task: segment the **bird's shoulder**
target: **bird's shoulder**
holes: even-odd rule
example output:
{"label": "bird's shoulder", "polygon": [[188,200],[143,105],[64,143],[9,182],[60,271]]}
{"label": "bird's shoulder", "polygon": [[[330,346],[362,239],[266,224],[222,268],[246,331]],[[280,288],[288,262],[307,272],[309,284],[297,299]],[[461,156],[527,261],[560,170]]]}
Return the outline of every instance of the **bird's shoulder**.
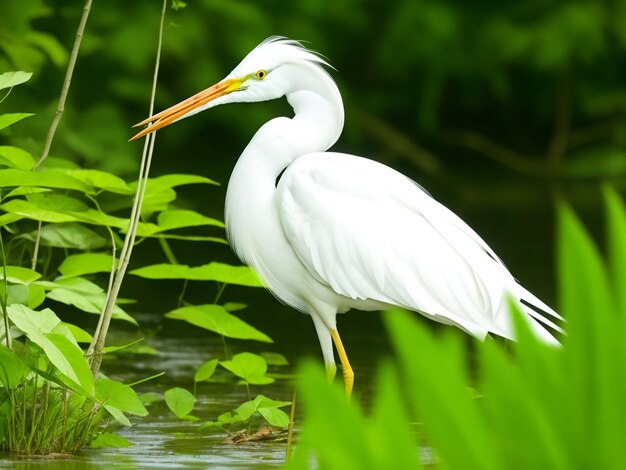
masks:
{"label": "bird's shoulder", "polygon": [[399,172],[381,163],[367,158],[349,154],[332,152],[320,152],[308,154],[299,158],[287,167],[282,175],[277,189],[280,196],[289,193],[293,198],[299,196],[308,198],[314,196],[318,199],[323,195],[335,198],[350,198],[354,204],[356,198],[364,202],[386,199],[400,201],[421,199],[425,197],[431,199],[430,194],[417,183]]}

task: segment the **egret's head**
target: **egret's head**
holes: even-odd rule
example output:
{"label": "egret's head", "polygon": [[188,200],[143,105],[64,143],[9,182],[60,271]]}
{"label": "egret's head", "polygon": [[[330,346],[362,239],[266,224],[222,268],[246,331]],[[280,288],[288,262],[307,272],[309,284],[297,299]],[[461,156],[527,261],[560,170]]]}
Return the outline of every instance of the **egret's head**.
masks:
{"label": "egret's head", "polygon": [[152,123],[129,140],[135,140],[179,120],[218,105],[235,102],[250,102],[263,101],[280,98],[291,91],[294,86],[302,86],[302,83],[295,83],[295,77],[306,81],[306,74],[294,74],[295,69],[313,67],[319,69],[319,65],[328,65],[324,59],[303,47],[299,42],[279,37],[271,37],[260,44],[247,55],[231,73],[220,82],[161,112],[135,125],[135,127]]}

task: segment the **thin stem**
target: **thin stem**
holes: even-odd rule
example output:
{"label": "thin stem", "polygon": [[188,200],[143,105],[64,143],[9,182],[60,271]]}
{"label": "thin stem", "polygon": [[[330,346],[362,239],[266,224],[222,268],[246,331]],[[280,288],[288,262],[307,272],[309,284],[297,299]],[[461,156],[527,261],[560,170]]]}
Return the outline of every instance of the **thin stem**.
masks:
{"label": "thin stem", "polygon": [[34,246],[33,253],[31,260],[31,268],[32,270],[36,270],[36,266],[37,262],[40,243],[41,229],[42,225],[42,221],[39,221],[38,224],[37,233]]}
{"label": "thin stem", "polygon": [[[136,236],[136,232],[141,214],[141,209],[145,193],[155,142],[156,132],[147,136],[144,146],[137,188],[128,229],[120,255],[119,263],[113,283],[107,294],[107,299],[101,315],[101,327],[88,350],[91,354],[91,366],[92,374],[96,377],[99,373],[105,341],[110,323],[112,314],[130,259]],[[162,44],[165,14],[167,9],[167,0],[163,0],[158,39],[157,52],[154,71],[149,113],[153,114]]]}
{"label": "thin stem", "polygon": [[33,169],[37,169],[47,157],[58,125],[63,113],[73,74],[86,24],[91,8],[92,0],[86,0],[83,10],[73,47],[71,51],[68,66],[64,80],[58,105],[55,115],[48,132],[42,154]]}
{"label": "thin stem", "polygon": [[159,243],[161,247],[166,258],[170,264],[179,264],[178,261],[169,244],[165,238],[159,238]]}

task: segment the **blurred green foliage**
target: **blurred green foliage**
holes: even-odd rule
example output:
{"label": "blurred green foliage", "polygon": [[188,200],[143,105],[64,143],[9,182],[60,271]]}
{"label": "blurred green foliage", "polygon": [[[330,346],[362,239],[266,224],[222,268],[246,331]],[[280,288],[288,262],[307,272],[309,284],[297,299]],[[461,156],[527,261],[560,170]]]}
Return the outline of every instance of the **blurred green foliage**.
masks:
{"label": "blurred green foliage", "polygon": [[540,343],[530,332],[519,311],[516,317],[519,339],[517,343],[475,342],[475,348],[465,348],[464,337],[450,329],[443,335],[435,335],[409,313],[402,311],[387,312],[386,321],[399,360],[380,369],[378,389],[367,419],[357,401],[346,402],[339,387],[328,387],[321,367],[303,367],[299,392],[306,412],[296,453],[288,468],[317,468],[334,469],[355,468],[370,469],[430,467],[452,469],[520,469],[541,468],[560,469],[623,468],[626,458],[623,436],[625,432],[626,348],[623,339],[626,323],[624,296],[626,289],[624,240],[626,236],[626,210],[618,195],[608,187],[604,192],[610,254],[608,263],[603,260],[593,241],[569,206],[560,203],[558,220],[559,284],[561,311],[569,323],[562,347],[557,348]]}
{"label": "blurred green foliage", "polygon": [[[528,194],[528,180],[547,185],[552,179],[569,183],[596,178],[617,178],[622,185],[626,170],[626,1],[574,1],[476,2],[420,0],[395,0],[387,2],[344,0],[334,2],[270,0],[260,2],[242,1],[196,0],[168,13],[157,107],[162,108],[220,79],[252,48],[268,35],[277,34],[307,41],[311,47],[323,53],[338,70],[335,74],[346,100],[348,128],[338,148],[390,161],[418,180],[441,184],[462,197],[464,190],[476,193],[481,202],[509,204],[520,199],[528,204],[545,202]],[[127,143],[130,125],[146,116],[159,8],[153,1],[95,1],[77,72],[87,78],[74,85],[52,154],[68,155],[86,166],[129,175],[137,165],[136,146]],[[61,83],[74,28],[81,12],[81,2],[26,0],[0,5],[0,70],[23,70],[35,73],[27,94],[15,98],[11,105],[20,110],[40,110],[46,101],[48,110],[0,136],[38,155]],[[287,111],[284,105],[248,106],[243,119],[237,108],[210,113],[161,134],[156,172],[169,171],[174,164],[200,166],[202,172],[226,179],[235,158],[256,128],[273,114]],[[495,187],[504,198],[479,197]],[[167,156],[183,154],[186,160],[172,163]]]}

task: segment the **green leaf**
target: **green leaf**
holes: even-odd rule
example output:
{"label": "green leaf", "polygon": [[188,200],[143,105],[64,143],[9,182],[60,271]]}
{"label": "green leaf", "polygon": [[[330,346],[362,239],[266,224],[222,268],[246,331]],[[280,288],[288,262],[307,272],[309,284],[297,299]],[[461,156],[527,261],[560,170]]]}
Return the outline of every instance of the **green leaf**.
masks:
{"label": "green leaf", "polygon": [[7,113],[0,115],[0,129],[2,129],[12,125],[24,119],[34,115],[33,113]]}
{"label": "green leaf", "polygon": [[163,231],[187,227],[210,225],[214,226],[223,227],[225,226],[223,222],[203,215],[197,212],[190,210],[165,210],[160,213],[157,218],[159,229]]}
{"label": "green leaf", "polygon": [[14,305],[7,308],[11,320],[31,341],[42,349],[52,364],[56,367],[58,371],[77,385],[89,395],[93,395],[94,391],[93,378],[89,367],[81,349],[73,342],[64,335],[58,333],[64,331],[57,328],[61,323],[57,316],[50,310],[35,311],[23,305]]}
{"label": "green leaf", "polygon": [[195,396],[183,388],[175,387],[166,391],[164,395],[165,401],[169,409],[179,418],[183,418],[188,415],[193,409],[196,400]]}
{"label": "green leaf", "polygon": [[142,277],[152,279],[182,279],[204,281],[215,281],[230,284],[240,285],[252,287],[264,287],[257,274],[250,268],[246,266],[232,266],[220,263],[213,262],[206,265],[195,267],[190,267],[186,265],[159,264],[148,266],[130,271],[131,274]]}
{"label": "green leaf", "polygon": [[613,292],[619,312],[626,317],[626,221],[626,207],[617,192],[613,188],[606,186],[603,191],[605,202],[607,225],[607,244],[609,255],[609,266],[611,274]]}
{"label": "green leaf", "polygon": [[495,469],[507,468],[499,460],[499,455],[491,445],[491,438],[487,424],[468,388],[467,366],[464,362],[464,345],[457,331],[446,330],[447,335],[435,339],[408,311],[394,310],[385,313],[386,324],[394,340],[394,345],[407,381],[407,390],[414,411],[428,429],[429,442],[438,449],[438,453],[449,468],[468,468]]}
{"label": "green leaf", "polygon": [[214,332],[226,337],[240,339],[246,339],[267,342],[272,342],[271,338],[266,335],[242,320],[226,311],[222,306],[211,304],[204,304],[206,305],[181,307],[170,312],[165,315],[166,317],[185,321],[194,325]]}
{"label": "green leaf", "polygon": [[213,375],[215,371],[216,367],[218,363],[218,359],[211,359],[200,366],[196,371],[194,375],[194,381],[197,382],[206,381],[210,379]]}
{"label": "green leaf", "polygon": [[272,352],[264,352],[260,354],[266,361],[268,365],[275,366],[284,366],[289,365],[289,363],[285,356],[281,354]]}
{"label": "green leaf", "polygon": [[16,388],[22,381],[28,372],[28,369],[19,357],[12,351],[2,344],[0,344],[0,382],[6,387],[10,389]]}
{"label": "green leaf", "polygon": [[77,218],[71,215],[53,210],[41,208],[29,201],[18,199],[13,199],[1,205],[0,208],[9,213],[35,220],[45,222],[57,223],[68,222],[73,222],[77,221]]}
{"label": "green leaf", "polygon": [[32,73],[28,72],[18,71],[12,71],[0,74],[0,89],[10,88],[19,85],[28,81],[32,77]]}
{"label": "green leaf", "polygon": [[[85,250],[92,250],[102,248],[110,244],[110,241],[99,235],[91,229],[79,223],[68,223],[64,224],[47,224],[42,227],[40,237],[40,243],[45,246]],[[36,236],[32,236],[33,242]]]}
{"label": "green leaf", "polygon": [[104,407],[111,416],[119,423],[124,426],[131,427],[132,424],[126,415],[119,409],[115,407],[107,405],[104,405]]}
{"label": "green leaf", "polygon": [[74,339],[78,343],[91,343],[93,339],[92,335],[83,329],[73,324],[69,323],[61,322],[69,331]]}
{"label": "green leaf", "polygon": [[7,286],[6,292],[4,292],[4,283],[0,287],[0,292],[2,292],[2,295],[6,295],[6,305],[18,304],[22,304],[27,305],[29,297],[29,286],[25,285],[11,285]]}
{"label": "green leaf", "polygon": [[113,174],[102,171],[90,169],[66,169],[62,172],[92,187],[118,194],[127,195],[133,195],[136,191],[128,185],[124,180]]}
{"label": "green leaf", "polygon": [[275,380],[265,375],[267,371],[267,363],[263,357],[249,352],[245,352],[234,355],[231,360],[220,361],[219,364],[223,367],[250,384],[267,384],[271,383]]}
{"label": "green leaf", "polygon": [[149,413],[132,388],[118,381],[101,378],[97,380],[95,387],[96,391],[96,399],[108,408],[114,408],[120,411],[139,416],[145,416]]}
{"label": "green leaf", "polygon": [[259,408],[258,411],[263,417],[271,426],[280,427],[288,427],[290,422],[289,416],[283,411],[279,409],[275,408]]}
{"label": "green leaf", "polygon": [[[147,193],[155,191],[156,192],[166,189],[170,189],[178,186],[192,184],[203,184],[220,185],[215,181],[203,176],[190,174],[168,174],[153,178],[150,178],[146,189]],[[132,185],[136,187],[136,182]]]}
{"label": "green leaf", "polygon": [[6,165],[19,170],[30,170],[36,163],[31,154],[20,148],[9,146],[0,146],[0,164]]}
{"label": "green leaf", "polygon": [[[102,311],[106,297],[105,291],[95,284],[83,278],[77,277],[60,279],[54,282],[44,282],[38,281],[38,283],[44,287],[51,289],[47,294],[47,297],[67,305],[72,305],[80,310],[90,313],[98,314]],[[117,305],[113,309],[113,318],[127,321],[136,325],[136,320],[129,315]]]}
{"label": "green leaf", "polygon": [[58,268],[59,272],[65,277],[72,277],[81,276],[87,274],[99,273],[104,272],[108,273],[112,270],[113,259],[111,255],[99,253],[84,253],[67,256]]}
{"label": "green leaf", "polygon": [[2,268],[0,268],[0,279],[4,279],[4,269],[6,269],[7,281],[11,283],[20,284],[28,284],[40,278],[41,274],[31,269],[18,266],[13,266],[9,265]]}
{"label": "green leaf", "polygon": [[326,375],[318,364],[308,362],[299,368],[298,393],[307,409],[302,438],[296,450],[293,460],[301,462],[300,468],[305,468],[313,455],[306,452],[308,446],[314,450],[315,460],[320,468],[336,470],[347,469],[373,469],[380,468],[373,465],[371,454],[375,443],[367,443],[365,420],[355,400],[347,401],[343,387],[328,383]]}
{"label": "green leaf", "polygon": [[133,446],[134,444],[128,441],[127,439],[120,435],[108,432],[102,432],[90,445],[90,447],[95,449],[104,448],[124,448]]}
{"label": "green leaf", "polygon": [[62,171],[53,169],[48,169],[44,171],[30,171],[14,169],[0,169],[0,187],[25,186],[31,186],[75,190],[90,194],[94,193],[93,188],[81,181],[66,174]]}

